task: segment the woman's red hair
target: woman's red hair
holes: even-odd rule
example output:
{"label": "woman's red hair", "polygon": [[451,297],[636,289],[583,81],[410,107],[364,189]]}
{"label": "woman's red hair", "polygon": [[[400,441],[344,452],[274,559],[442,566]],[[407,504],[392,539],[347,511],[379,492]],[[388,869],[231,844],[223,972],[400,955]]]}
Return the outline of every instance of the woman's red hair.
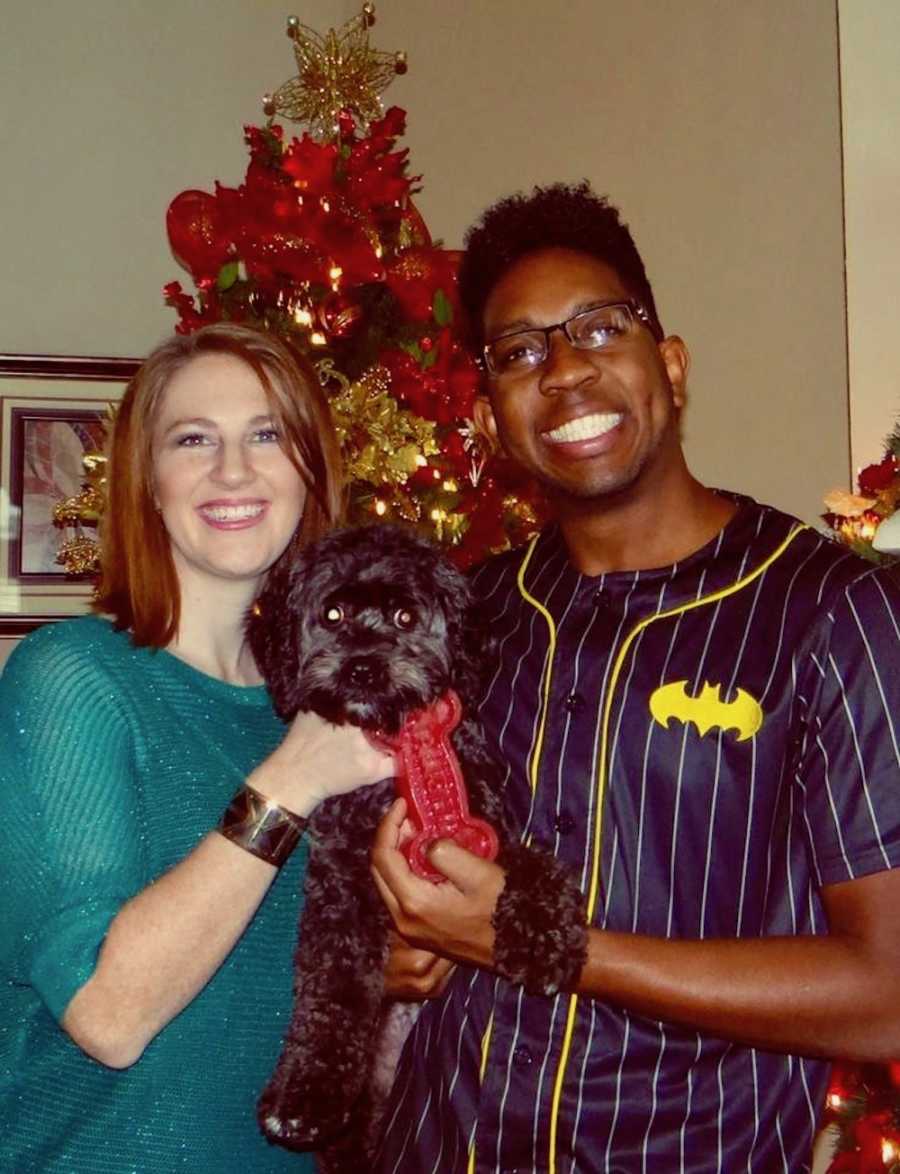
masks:
{"label": "woman's red hair", "polygon": [[136,646],[166,647],[177,635],[180,618],[180,592],[168,536],[154,502],[152,436],[160,405],[173,375],[197,357],[208,354],[231,355],[250,366],[262,383],[285,450],[303,479],[308,492],[300,524],[278,563],[290,560],[301,546],[325,533],[340,519],[343,501],[340,454],[325,395],[310,363],[286,341],[248,326],[225,322],[204,327],[190,335],[176,335],[153,350],[130,382],[115,418],[108,454],[108,498],[101,525],[101,572],[95,609],[112,616],[115,627],[129,630]]}

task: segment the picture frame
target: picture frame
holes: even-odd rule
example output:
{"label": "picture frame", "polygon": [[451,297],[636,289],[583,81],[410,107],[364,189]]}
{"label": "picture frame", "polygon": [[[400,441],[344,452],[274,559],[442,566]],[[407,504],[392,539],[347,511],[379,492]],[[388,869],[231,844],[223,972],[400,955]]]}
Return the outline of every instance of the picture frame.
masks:
{"label": "picture frame", "polygon": [[79,493],[85,477],[81,456],[101,444],[109,408],[121,398],[127,382],[141,364],[138,358],[0,354],[0,641],[7,643],[43,624],[89,611],[92,582],[72,577],[54,561],[63,533],[53,525],[53,508],[57,501]]}

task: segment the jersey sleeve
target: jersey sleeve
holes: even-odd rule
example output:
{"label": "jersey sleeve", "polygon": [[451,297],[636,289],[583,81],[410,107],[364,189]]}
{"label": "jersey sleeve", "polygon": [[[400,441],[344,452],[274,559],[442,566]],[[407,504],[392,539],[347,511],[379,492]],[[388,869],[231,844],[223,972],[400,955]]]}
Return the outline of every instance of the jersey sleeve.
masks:
{"label": "jersey sleeve", "polygon": [[872,571],[849,585],[824,616],[824,638],[814,643],[805,672],[806,726],[798,778],[805,796],[808,835],[819,884],[837,883],[900,865],[900,591],[897,580],[885,571]]}
{"label": "jersey sleeve", "polygon": [[0,906],[0,970],[9,980],[32,985],[56,1019],[60,1019],[72,997],[92,974],[107,928],[124,902],[143,886],[141,813],[133,782],[133,737],[113,680],[88,650],[43,628],[14,651],[0,681],[0,854],[3,896]]}

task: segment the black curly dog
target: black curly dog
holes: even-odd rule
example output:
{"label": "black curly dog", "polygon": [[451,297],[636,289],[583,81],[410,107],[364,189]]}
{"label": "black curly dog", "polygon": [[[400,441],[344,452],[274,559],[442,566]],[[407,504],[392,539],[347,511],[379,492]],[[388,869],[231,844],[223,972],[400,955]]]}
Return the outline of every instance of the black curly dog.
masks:
{"label": "black curly dog", "polygon": [[[491,757],[475,716],[484,678],[491,666],[488,641],[475,615],[468,582],[433,546],[405,529],[379,524],[334,532],[306,549],[294,564],[272,574],[249,628],[250,644],[282,718],[291,719],[298,711],[313,711],[332,722],[396,734],[410,711],[426,707],[452,687],[461,699],[465,716],[451,737],[466,780],[471,810],[497,829],[506,881],[494,915],[496,971],[534,991],[549,994],[573,984],[584,962],[586,942],[584,897],[553,856],[523,845],[507,825],[502,804],[502,773]],[[378,1107],[373,1101],[372,1074],[378,1044],[390,920],[370,876],[369,857],[376,827],[395,796],[390,780],[324,801],[314,813],[308,831],[310,854],[295,963],[293,1012],[280,1059],[258,1105],[259,1126],[270,1141],[295,1150],[327,1150],[329,1170],[362,1171]]]}

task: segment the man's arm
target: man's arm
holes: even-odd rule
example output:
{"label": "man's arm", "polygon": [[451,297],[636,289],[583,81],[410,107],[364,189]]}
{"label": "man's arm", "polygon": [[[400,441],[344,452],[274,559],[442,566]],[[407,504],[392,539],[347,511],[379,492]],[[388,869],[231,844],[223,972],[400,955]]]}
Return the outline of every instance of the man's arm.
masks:
{"label": "man's arm", "polygon": [[[767,1050],[882,1062],[900,1055],[900,878],[899,869],[825,887],[822,892],[830,929],[829,935],[721,940],[676,940],[590,929],[587,962],[578,981],[577,993],[616,1004],[648,1017],[665,1020]],[[429,857],[451,882],[436,886],[413,875],[398,847],[405,808],[400,800],[380,825],[373,853],[373,874],[400,933],[415,943],[485,969],[492,969],[494,933],[491,917],[504,881],[502,869],[446,841],[436,844]]]}

